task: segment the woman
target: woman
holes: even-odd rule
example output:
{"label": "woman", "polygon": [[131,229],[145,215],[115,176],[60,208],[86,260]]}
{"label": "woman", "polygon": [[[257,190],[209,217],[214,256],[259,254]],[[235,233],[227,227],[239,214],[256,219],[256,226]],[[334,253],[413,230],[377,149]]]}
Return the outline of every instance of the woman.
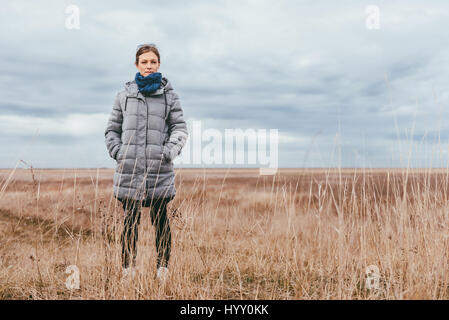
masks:
{"label": "woman", "polygon": [[137,255],[138,226],[140,222],[141,207],[150,207],[151,220],[156,229],[157,269],[157,278],[164,281],[167,276],[171,247],[171,234],[167,212],[167,205],[176,195],[173,159],[179,155],[188,137],[187,127],[183,117],[183,113],[178,96],[169,81],[158,72],[161,60],[157,47],[153,44],[146,44],[137,46],[135,65],[138,71],[134,80],[125,83],[125,89],[117,93],[105,132],[105,142],[110,156],[118,162],[113,179],[113,195],[122,202],[125,217],[122,238],[122,265],[124,275],[133,274]]}

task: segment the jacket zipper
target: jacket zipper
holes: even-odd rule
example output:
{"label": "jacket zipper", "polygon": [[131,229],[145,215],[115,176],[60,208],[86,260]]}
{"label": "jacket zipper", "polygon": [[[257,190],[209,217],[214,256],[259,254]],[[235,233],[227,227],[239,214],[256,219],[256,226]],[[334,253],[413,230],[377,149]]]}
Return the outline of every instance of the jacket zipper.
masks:
{"label": "jacket zipper", "polygon": [[[146,153],[147,143],[148,122],[148,107],[147,100],[145,97],[144,100],[146,107],[146,112],[145,129],[145,142],[144,146],[145,162],[145,169],[144,173],[145,179],[146,180],[147,170],[147,157]],[[145,190],[146,188],[146,182],[145,180]]]}
{"label": "jacket zipper", "polygon": [[[144,152],[145,161],[144,170],[144,175],[146,174],[147,168],[146,150],[147,142],[147,133],[148,127],[147,129],[148,123],[148,105],[146,99],[143,99],[136,95],[136,98],[144,102],[146,106],[146,113],[147,115],[145,121],[145,135]],[[125,112],[126,110],[126,102],[125,104]]]}
{"label": "jacket zipper", "polygon": [[[147,172],[147,157],[146,153],[147,141],[148,121],[148,104],[146,99],[141,99],[140,97],[136,96],[139,100],[143,100],[145,102],[146,108],[145,130],[145,142],[144,146],[145,162],[145,169],[144,174],[148,173]],[[167,119],[166,111],[167,107],[167,101],[165,91],[165,87],[164,90],[165,110],[164,114],[165,122]],[[125,104],[125,109],[126,107],[126,102]],[[164,141],[166,139],[165,137]]]}

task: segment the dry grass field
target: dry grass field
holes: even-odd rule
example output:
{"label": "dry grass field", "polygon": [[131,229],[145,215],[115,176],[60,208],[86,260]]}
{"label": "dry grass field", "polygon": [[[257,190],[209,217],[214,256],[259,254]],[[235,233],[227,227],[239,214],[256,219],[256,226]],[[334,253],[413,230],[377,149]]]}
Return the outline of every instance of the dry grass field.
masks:
{"label": "dry grass field", "polygon": [[[57,170],[3,169],[0,173],[0,299],[449,299],[449,273],[448,258],[449,230],[449,171],[445,169],[280,169],[275,176],[259,176],[257,169],[175,169],[177,196],[169,205],[173,241],[169,280],[163,285],[156,280],[154,234],[147,207],[143,209],[138,244],[138,275],[133,281],[123,281],[120,263],[120,236],[123,220],[123,209],[112,195],[112,169],[75,169]],[[76,265],[80,273],[80,288],[71,290],[66,287],[66,267]],[[372,264],[379,269],[378,282],[367,282],[366,268]]]}

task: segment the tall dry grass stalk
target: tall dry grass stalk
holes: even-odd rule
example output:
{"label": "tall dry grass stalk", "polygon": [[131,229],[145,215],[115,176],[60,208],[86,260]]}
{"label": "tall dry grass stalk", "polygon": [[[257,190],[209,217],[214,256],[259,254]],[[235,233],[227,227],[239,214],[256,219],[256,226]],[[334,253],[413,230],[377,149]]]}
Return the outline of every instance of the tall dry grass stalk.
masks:
{"label": "tall dry grass stalk", "polygon": [[[30,169],[1,170],[0,195],[0,299],[317,299],[448,299],[448,229],[449,225],[448,170],[382,169],[282,169],[274,176],[258,176],[258,170],[242,169],[177,169],[176,174],[177,197],[169,204],[173,241],[169,278],[164,286],[156,280],[154,234],[147,208],[143,209],[138,243],[137,276],[132,282],[122,279],[120,257],[120,237],[123,221],[123,208],[112,195],[112,170],[34,170],[32,179]],[[68,290],[65,284],[69,275],[64,272],[69,265],[76,265],[80,272],[80,290]],[[379,268],[379,289],[368,286],[365,271],[370,264]]]}

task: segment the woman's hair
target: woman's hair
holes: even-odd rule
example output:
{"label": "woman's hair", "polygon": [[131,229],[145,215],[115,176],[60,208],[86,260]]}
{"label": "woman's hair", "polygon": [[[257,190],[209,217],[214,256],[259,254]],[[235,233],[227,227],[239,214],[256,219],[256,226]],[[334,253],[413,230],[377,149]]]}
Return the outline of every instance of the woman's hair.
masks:
{"label": "woman's hair", "polygon": [[153,46],[142,46],[136,53],[136,60],[135,62],[137,66],[139,62],[139,56],[145,53],[149,52],[153,52],[158,58],[158,62],[160,63],[160,56],[159,52],[157,48]]}

